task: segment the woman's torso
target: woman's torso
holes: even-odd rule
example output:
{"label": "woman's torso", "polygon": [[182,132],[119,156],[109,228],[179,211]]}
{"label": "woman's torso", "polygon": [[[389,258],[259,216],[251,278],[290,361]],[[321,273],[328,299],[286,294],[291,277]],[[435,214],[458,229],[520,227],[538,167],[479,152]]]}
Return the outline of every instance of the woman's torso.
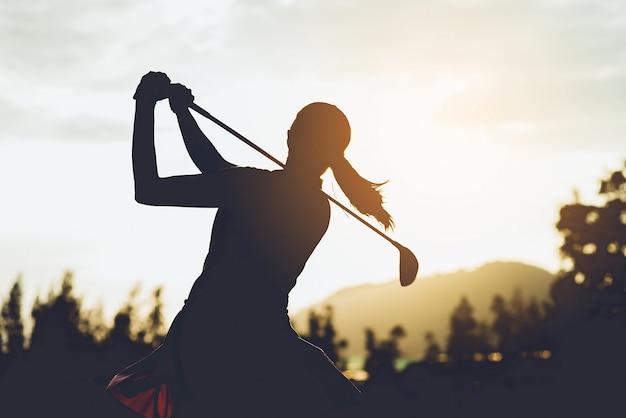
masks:
{"label": "woman's torso", "polygon": [[225,203],[219,209],[214,222],[209,251],[205,261],[202,273],[193,286],[189,299],[190,303],[202,294],[202,303],[212,303],[216,313],[220,310],[228,310],[230,315],[236,315],[232,311],[244,312],[248,320],[251,313],[260,319],[265,320],[274,315],[286,316],[288,294],[309,257],[328,227],[330,212],[328,201],[320,190],[320,182],[304,182],[285,171],[267,171],[248,168],[232,168],[224,175]]}

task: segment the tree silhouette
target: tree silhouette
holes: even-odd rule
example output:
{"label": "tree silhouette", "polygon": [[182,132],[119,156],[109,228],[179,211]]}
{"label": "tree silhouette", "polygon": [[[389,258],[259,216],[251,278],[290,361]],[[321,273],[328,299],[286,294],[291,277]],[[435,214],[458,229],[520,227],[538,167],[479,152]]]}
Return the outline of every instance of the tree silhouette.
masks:
{"label": "tree silhouette", "polygon": [[91,335],[96,343],[101,344],[109,332],[109,328],[105,321],[104,316],[102,303],[99,303],[96,307],[82,312],[80,321],[81,327],[81,332]]}
{"label": "tree silhouette", "polygon": [[337,340],[337,333],[334,324],[334,312],[332,306],[326,305],[323,313],[319,313],[314,310],[309,310],[308,325],[308,334],[302,336],[313,344],[321,348],[332,361],[341,367],[343,362],[339,354],[341,350],[347,347],[348,343],[345,339]]}
{"label": "tree silhouette", "polygon": [[[136,300],[141,288],[138,283],[130,292],[126,301],[114,317],[113,325],[107,334],[102,343],[103,348],[108,352],[110,356],[115,358],[120,359],[120,365],[135,361],[146,355],[157,345],[157,340],[162,338],[160,331],[162,324],[162,319],[161,315],[162,305],[160,301],[160,288],[155,289],[153,296],[155,304],[147,320],[143,321],[138,320],[136,312],[138,304]],[[151,337],[155,338],[154,342]],[[157,321],[161,321],[160,325]]]}
{"label": "tree silhouette", "polygon": [[475,353],[483,353],[489,350],[488,333],[488,327],[486,323],[479,323],[474,316],[474,308],[469,301],[464,295],[455,309],[452,313],[450,319],[450,333],[448,337],[446,350],[449,356],[455,361],[470,361]]}
{"label": "tree silhouette", "polygon": [[51,292],[47,301],[43,302],[36,300],[32,311],[34,322],[30,346],[30,351],[47,351],[45,352],[84,350],[89,348],[95,344],[93,336],[80,330],[85,327],[81,320],[81,301],[73,294],[73,272],[67,271],[62,280],[60,290],[58,294]]}
{"label": "tree silhouette", "polygon": [[517,358],[521,353],[545,348],[540,328],[544,315],[536,299],[532,298],[526,304],[520,289],[516,288],[513,293],[511,300],[507,302],[501,295],[494,295],[489,309],[495,314],[491,327],[495,340],[495,348],[503,354],[505,359]]}
{"label": "tree silhouette", "polygon": [[2,361],[3,358],[7,349],[5,346],[5,338],[6,340],[5,334],[5,330],[4,321],[1,315],[0,316],[0,364],[4,364]]}
{"label": "tree silhouette", "polygon": [[[24,334],[24,328],[21,311],[22,307],[22,292],[21,277],[18,277],[11,288],[8,298],[3,303],[1,313],[3,327],[6,340],[6,351],[9,359],[19,355],[23,352],[25,339]],[[0,344],[1,351],[2,344]]]}
{"label": "tree silhouette", "polygon": [[364,369],[368,372],[370,379],[379,377],[381,375],[395,373],[395,362],[402,354],[399,348],[399,341],[406,336],[406,332],[402,326],[396,325],[390,331],[388,339],[378,341],[373,330],[369,328],[365,330],[366,337],[365,346],[367,353]]}
{"label": "tree silhouette", "polygon": [[428,330],[425,335],[426,347],[424,353],[423,360],[429,364],[433,364],[439,361],[440,356],[442,352],[441,348],[437,341],[436,341],[434,333]]}
{"label": "tree silhouette", "polygon": [[146,333],[144,340],[146,343],[150,344],[155,348],[162,343],[165,337],[165,325],[163,315],[163,304],[161,296],[163,288],[158,286],[152,293],[153,301],[153,306],[148,316],[146,324],[144,328]]}
{"label": "tree silhouette", "polygon": [[516,332],[516,326],[513,315],[510,311],[507,301],[501,295],[497,294],[493,297],[490,309],[494,314],[494,319],[492,323],[492,329],[496,338],[496,347],[498,350],[506,355],[514,351],[514,347],[513,338]]}
{"label": "tree silhouette", "polygon": [[626,167],[612,173],[607,179],[602,181],[599,191],[600,197],[604,200],[604,204],[598,206],[581,204],[577,201],[562,207],[560,211],[560,218],[556,226],[563,238],[563,243],[559,250],[563,261],[563,268],[552,289],[552,296],[556,303],[565,306],[571,306],[580,300],[580,295],[594,293],[596,300],[593,310],[606,310],[615,313],[626,310],[626,179],[624,175]]}

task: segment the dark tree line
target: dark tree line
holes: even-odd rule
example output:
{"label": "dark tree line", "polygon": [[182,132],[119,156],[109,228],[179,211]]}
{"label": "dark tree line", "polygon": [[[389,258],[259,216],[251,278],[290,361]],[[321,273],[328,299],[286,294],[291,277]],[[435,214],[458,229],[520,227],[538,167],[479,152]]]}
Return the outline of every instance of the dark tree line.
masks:
{"label": "dark tree line", "polygon": [[33,325],[30,333],[26,333],[22,316],[22,281],[19,277],[12,286],[8,296],[2,300],[0,323],[0,403],[3,416],[22,417],[40,416],[44,413],[63,416],[84,416],[87,410],[90,416],[102,417],[119,415],[118,405],[107,396],[105,389],[109,379],[122,368],[146,355],[163,340],[164,330],[160,287],[153,291],[151,311],[146,318],[139,319],[132,298],[117,313],[111,327],[104,322],[101,308],[90,310],[84,309],[80,298],[75,295],[72,272],[67,272],[62,279],[58,288],[50,291],[46,298],[36,298],[31,311]]}
{"label": "dark tree line", "polygon": [[467,297],[463,296],[451,314],[449,321],[449,331],[444,348],[437,342],[432,332],[427,332],[425,336],[426,344],[424,359],[427,363],[434,363],[446,361],[462,362],[481,361],[489,358],[490,354],[495,355],[498,361],[523,358],[539,350],[544,350],[549,346],[541,325],[546,317],[546,309],[550,305],[540,306],[536,299],[525,300],[520,290],[516,289],[509,300],[498,294],[494,295],[490,307],[493,316],[490,322],[484,320],[480,321],[475,317],[474,308]]}
{"label": "dark tree line", "polygon": [[578,201],[577,192],[575,202],[562,206],[556,227],[564,239],[560,249],[562,268],[551,288],[551,302],[540,304],[536,299],[524,300],[521,291],[516,290],[508,301],[501,295],[494,295],[490,307],[493,317],[491,323],[477,320],[474,315],[474,309],[467,298],[463,297],[451,315],[448,335],[445,347],[440,346],[430,331],[425,337],[427,347],[423,356],[426,362],[433,363],[444,358],[455,361],[470,361],[486,353],[495,351],[501,354],[503,360],[515,359],[536,351],[550,348],[555,345],[546,328],[554,328],[573,321],[600,314],[609,317],[626,313],[626,167],[612,173],[602,180],[598,192],[604,203],[599,205],[586,205]]}
{"label": "dark tree line", "polygon": [[[365,341],[366,357],[364,363],[364,369],[371,379],[383,374],[392,374],[396,372],[396,362],[403,354],[399,347],[400,340],[406,336],[406,331],[401,325],[392,327],[387,338],[379,339],[371,328],[365,328]],[[348,341],[344,339],[338,339],[334,323],[334,311],[332,306],[327,305],[320,311],[310,310],[308,314],[308,331],[302,334],[303,338],[323,349],[328,356],[340,369],[345,370],[347,365],[346,360],[340,353],[348,346]]]}
{"label": "dark tree line", "polygon": [[26,335],[22,315],[22,280],[19,276],[12,286],[8,296],[2,302],[0,325],[0,371],[6,372],[13,362],[26,358],[48,357],[52,354],[63,353],[121,351],[128,351],[127,357],[146,354],[162,342],[165,334],[160,287],[154,290],[151,310],[146,319],[141,320],[137,319],[134,300],[139,288],[132,291],[129,299],[115,316],[112,326],[108,326],[103,319],[101,307],[91,310],[83,310],[81,299],[75,295],[73,285],[73,275],[68,271],[61,280],[59,290],[51,290],[45,300],[36,299],[31,310],[33,326],[29,336]]}

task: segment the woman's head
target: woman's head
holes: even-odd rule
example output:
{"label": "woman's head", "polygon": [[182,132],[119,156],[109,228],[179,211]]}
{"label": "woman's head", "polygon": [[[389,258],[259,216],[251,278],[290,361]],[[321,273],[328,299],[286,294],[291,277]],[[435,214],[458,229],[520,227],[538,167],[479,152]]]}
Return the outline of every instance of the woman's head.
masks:
{"label": "woman's head", "polygon": [[291,156],[305,159],[310,163],[314,163],[317,168],[323,171],[332,165],[332,161],[342,157],[343,153],[350,141],[350,125],[345,115],[336,106],[326,103],[316,102],[308,105],[299,111],[288,133],[288,144]]}
{"label": "woman's head", "polygon": [[348,120],[342,111],[335,106],[327,103],[316,102],[308,105],[299,111],[288,133],[289,156],[287,160],[288,167],[292,167],[317,176],[321,176],[330,166],[339,185],[354,207],[362,213],[373,216],[386,228],[393,227],[393,222],[390,215],[382,206],[382,196],[379,190],[383,183],[373,183],[361,177],[352,166],[344,157],[344,152],[350,141],[351,131]]}

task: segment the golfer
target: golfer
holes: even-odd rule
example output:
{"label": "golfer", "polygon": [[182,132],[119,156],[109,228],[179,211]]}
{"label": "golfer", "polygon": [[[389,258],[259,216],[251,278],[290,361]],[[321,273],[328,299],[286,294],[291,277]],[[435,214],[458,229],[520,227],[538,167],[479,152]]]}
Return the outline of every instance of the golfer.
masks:
{"label": "golfer", "polygon": [[[136,107],[132,154],[136,201],[146,205],[218,208],[213,227],[209,249],[201,274],[195,282],[183,308],[171,326],[164,344],[152,355],[117,375],[109,386],[110,391],[125,404],[144,416],[241,418],[323,417],[359,402],[360,392],[335,367],[322,350],[301,339],[291,326],[287,310],[288,296],[309,257],[327,230],[330,214],[329,201],[321,191],[321,176],[329,167],[350,201],[361,213],[373,216],[386,227],[392,226],[391,216],[383,209],[379,185],[363,179],[342,155],[350,140],[350,126],[344,114],[334,105],[313,102],[301,109],[287,133],[288,157],[284,169],[272,171],[236,166],[224,159],[199,128],[189,110],[193,97],[190,90],[181,85],[172,85],[164,73],[150,72],[143,77],[135,93]],[[176,116],[188,153],[202,174],[161,178],[157,172],[154,139],[154,109],[156,102],[169,97],[170,106]],[[145,385],[156,382],[147,393]]]}

